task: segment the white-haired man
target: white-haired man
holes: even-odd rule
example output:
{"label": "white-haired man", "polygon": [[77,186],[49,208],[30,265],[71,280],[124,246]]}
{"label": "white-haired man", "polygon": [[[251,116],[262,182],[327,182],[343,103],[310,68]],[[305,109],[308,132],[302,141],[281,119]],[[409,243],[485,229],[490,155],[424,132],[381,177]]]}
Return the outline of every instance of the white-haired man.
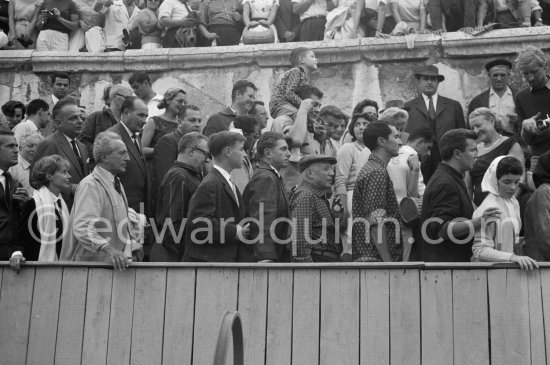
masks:
{"label": "white-haired man", "polygon": [[31,186],[29,180],[30,169],[31,165],[34,161],[34,157],[37,145],[43,139],[38,133],[29,133],[22,136],[19,141],[19,149],[18,164],[10,167],[9,171],[12,176],[12,178],[18,181],[28,193],[29,197],[32,197],[34,190]]}

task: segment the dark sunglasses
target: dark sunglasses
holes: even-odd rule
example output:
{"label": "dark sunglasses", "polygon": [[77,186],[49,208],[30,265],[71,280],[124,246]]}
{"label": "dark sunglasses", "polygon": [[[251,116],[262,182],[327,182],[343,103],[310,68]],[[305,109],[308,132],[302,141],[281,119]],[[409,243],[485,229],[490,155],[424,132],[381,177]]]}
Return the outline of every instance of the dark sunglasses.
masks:
{"label": "dark sunglasses", "polygon": [[204,155],[206,159],[212,159],[212,155],[208,152],[197,147],[193,147],[194,150],[198,150],[200,152]]}

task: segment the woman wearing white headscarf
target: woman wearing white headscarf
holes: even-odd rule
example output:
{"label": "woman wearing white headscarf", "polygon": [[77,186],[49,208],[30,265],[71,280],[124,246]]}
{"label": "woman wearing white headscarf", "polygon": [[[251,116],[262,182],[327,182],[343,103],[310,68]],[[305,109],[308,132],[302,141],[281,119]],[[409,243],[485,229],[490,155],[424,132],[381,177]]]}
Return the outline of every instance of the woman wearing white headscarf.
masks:
{"label": "woman wearing white headscarf", "polygon": [[514,196],[519,186],[523,172],[523,167],[520,161],[512,156],[500,156],[493,160],[483,178],[481,186],[483,192],[489,193],[480,206],[474,211],[473,218],[480,217],[486,209],[496,207],[500,209],[501,215],[499,219],[483,222],[480,228],[475,232],[472,261],[515,262],[524,270],[530,270],[534,267],[538,267],[536,261],[527,256],[519,256],[514,254],[514,246],[519,240],[519,234],[521,227],[521,220],[519,204]]}

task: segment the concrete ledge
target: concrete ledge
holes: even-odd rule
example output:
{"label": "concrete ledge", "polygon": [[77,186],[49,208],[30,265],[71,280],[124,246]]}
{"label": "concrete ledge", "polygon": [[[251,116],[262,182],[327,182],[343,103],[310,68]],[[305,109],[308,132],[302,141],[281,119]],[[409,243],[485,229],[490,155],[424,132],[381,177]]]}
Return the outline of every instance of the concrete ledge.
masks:
{"label": "concrete ledge", "polygon": [[356,63],[362,60],[377,63],[386,62],[415,61],[444,58],[486,58],[493,55],[502,55],[516,53],[523,48],[526,43],[545,49],[550,49],[550,27],[499,30],[491,31],[479,37],[475,37],[461,32],[448,33],[441,36],[418,34],[415,40],[414,48],[408,49],[404,37],[393,37],[389,39],[366,38],[351,40],[299,43],[289,43],[246,46],[144,50],[129,50],[125,52],[97,53],[50,52],[24,51],[0,51],[0,70],[14,70],[29,69],[36,73],[49,72],[53,70],[72,72],[81,72],[85,71],[94,73],[113,72],[132,72],[140,70],[155,71],[202,69],[203,68],[223,68],[247,65],[256,65],[262,68],[287,66],[289,50],[303,46],[309,47],[315,50],[321,64],[339,64]]}

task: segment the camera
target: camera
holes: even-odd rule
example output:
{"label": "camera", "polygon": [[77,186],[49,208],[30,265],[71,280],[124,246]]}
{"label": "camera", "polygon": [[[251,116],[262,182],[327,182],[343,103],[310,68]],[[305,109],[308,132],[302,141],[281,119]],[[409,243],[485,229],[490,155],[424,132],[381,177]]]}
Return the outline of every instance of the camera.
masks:
{"label": "camera", "polygon": [[545,119],[538,119],[536,122],[537,128],[541,131],[548,129],[550,126],[550,118],[547,114]]}

